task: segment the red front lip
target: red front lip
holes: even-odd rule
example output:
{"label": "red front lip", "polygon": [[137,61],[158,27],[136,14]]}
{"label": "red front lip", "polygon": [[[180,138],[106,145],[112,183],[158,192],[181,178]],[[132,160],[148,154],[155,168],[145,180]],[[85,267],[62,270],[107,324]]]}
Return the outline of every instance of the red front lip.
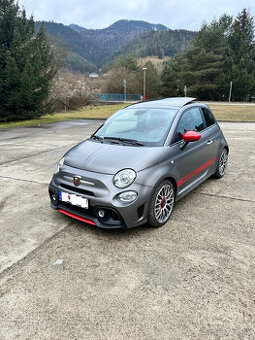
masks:
{"label": "red front lip", "polygon": [[86,223],[92,225],[96,226],[96,223],[93,221],[82,217],[72,213],[66,211],[62,209],[58,209],[59,213],[60,211],[61,213],[73,218]]}

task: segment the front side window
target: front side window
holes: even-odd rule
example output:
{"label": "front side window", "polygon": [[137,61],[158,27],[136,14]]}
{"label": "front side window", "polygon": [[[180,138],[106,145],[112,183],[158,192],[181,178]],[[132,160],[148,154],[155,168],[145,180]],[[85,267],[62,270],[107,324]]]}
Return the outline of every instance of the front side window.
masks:
{"label": "front side window", "polygon": [[177,127],[175,136],[174,143],[179,141],[183,139],[183,134],[188,131],[194,131],[199,132],[205,129],[205,126],[204,121],[199,108],[195,107],[196,108],[187,109],[189,110],[185,111],[180,120]]}
{"label": "front side window", "polygon": [[143,109],[127,108],[116,113],[109,119],[105,123],[96,133],[96,136],[106,140],[111,138],[109,137],[134,140],[148,146],[162,146],[167,136],[170,127],[177,111],[176,109]]}

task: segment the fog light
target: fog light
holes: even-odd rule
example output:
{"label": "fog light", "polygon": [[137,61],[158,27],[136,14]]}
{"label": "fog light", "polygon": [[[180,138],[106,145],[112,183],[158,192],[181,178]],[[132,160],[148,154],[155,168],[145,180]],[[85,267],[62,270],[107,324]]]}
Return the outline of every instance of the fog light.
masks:
{"label": "fog light", "polygon": [[104,210],[100,210],[98,211],[98,215],[100,218],[104,218],[105,214],[105,211]]}
{"label": "fog light", "polygon": [[58,198],[56,194],[53,194],[52,197],[54,203],[57,203]]}
{"label": "fog light", "polygon": [[118,198],[121,202],[126,203],[130,203],[136,200],[138,196],[138,194],[136,192],[132,191],[126,191],[128,192],[124,192],[118,195]]}

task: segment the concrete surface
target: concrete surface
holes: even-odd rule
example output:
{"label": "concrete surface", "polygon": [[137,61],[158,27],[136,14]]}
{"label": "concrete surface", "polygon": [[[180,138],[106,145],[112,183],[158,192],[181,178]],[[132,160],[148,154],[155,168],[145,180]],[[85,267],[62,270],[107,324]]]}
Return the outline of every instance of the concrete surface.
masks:
{"label": "concrete surface", "polygon": [[15,129],[0,132],[0,340],[25,339],[148,339],[255,339],[255,196],[255,123],[221,123],[231,149],[227,175],[221,180],[209,180],[177,204],[170,221],[164,228],[152,229],[144,227],[123,232],[104,231],[72,220],[50,209],[47,189],[55,164],[70,147],[86,138],[100,125],[99,121],[76,121],[53,124],[46,126]]}

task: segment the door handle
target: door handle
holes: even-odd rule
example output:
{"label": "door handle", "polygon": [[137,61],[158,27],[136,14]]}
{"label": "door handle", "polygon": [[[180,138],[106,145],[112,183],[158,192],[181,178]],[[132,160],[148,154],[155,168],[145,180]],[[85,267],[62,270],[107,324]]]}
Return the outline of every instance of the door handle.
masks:
{"label": "door handle", "polygon": [[211,145],[214,141],[213,140],[209,140],[207,143],[207,145]]}

